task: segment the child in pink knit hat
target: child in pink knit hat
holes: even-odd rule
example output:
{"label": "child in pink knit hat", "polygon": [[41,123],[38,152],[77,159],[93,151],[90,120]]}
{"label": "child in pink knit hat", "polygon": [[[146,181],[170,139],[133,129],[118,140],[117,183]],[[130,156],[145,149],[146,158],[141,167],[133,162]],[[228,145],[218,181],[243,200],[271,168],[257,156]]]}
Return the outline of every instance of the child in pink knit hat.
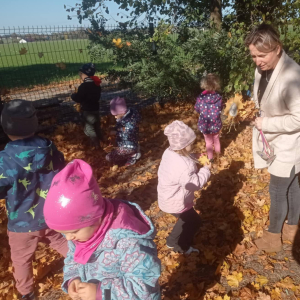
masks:
{"label": "child in pink knit hat", "polygon": [[137,111],[132,108],[128,109],[124,98],[116,97],[110,102],[110,106],[111,114],[115,116],[116,120],[116,124],[115,129],[111,134],[116,134],[116,138],[117,146],[113,151],[106,156],[106,160],[115,164],[119,164],[125,162],[125,165],[128,166],[135,164],[137,160],[141,157],[138,140],[140,116]]}
{"label": "child in pink knit hat", "polygon": [[210,171],[211,165],[208,165],[198,170],[195,159],[191,157],[190,153],[192,149],[192,145],[196,138],[194,131],[181,121],[176,120],[170,124],[165,128],[164,133],[168,138],[170,146],[164,153],[158,171],[158,203],[161,210],[175,216],[179,219],[167,239],[167,246],[175,251],[189,254],[194,251],[199,252],[198,250],[192,247],[193,238],[200,227],[201,223],[200,217],[194,209],[194,192],[202,188],[210,178]]}
{"label": "child in pink knit hat", "polygon": [[157,256],[156,246],[153,241],[155,234],[154,226],[138,205],[130,202],[103,198],[90,166],[82,160],[74,160],[55,176],[45,202],[44,210],[45,220],[50,228],[65,235],[69,245],[69,252],[65,260],[63,289],[73,300],[82,299],[109,299],[113,300],[128,299],[160,299],[158,280],[160,273],[160,262]]}

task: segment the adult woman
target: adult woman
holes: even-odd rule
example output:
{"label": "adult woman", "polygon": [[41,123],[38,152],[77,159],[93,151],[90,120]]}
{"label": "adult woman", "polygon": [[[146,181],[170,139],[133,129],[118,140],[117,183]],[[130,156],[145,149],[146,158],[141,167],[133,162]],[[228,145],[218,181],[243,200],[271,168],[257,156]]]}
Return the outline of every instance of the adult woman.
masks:
{"label": "adult woman", "polygon": [[[254,99],[256,105],[260,110],[260,117],[255,119],[255,127],[253,131],[253,152],[255,168],[267,168],[271,175],[269,189],[271,201],[270,214],[270,225],[268,230],[264,231],[263,236],[255,241],[256,247],[267,252],[276,252],[282,249],[282,240],[288,240],[293,241],[297,231],[300,211],[300,190],[298,176],[300,169],[300,66],[287,55],[282,48],[282,44],[277,33],[271,25],[262,24],[254,29],[247,37],[245,43],[249,48],[251,56],[257,67],[255,72]],[[273,150],[276,156],[273,162],[267,162],[257,153],[263,149],[261,129]]]}

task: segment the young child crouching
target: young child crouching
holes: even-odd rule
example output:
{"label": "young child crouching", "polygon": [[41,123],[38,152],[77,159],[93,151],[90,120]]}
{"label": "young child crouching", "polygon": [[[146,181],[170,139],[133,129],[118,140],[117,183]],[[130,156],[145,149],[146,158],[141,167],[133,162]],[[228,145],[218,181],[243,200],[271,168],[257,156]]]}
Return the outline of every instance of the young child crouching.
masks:
{"label": "young child crouching", "polygon": [[67,292],[72,299],[81,299],[85,300],[104,299],[118,300],[125,299],[160,299],[160,292],[158,281],[160,274],[160,262],[157,256],[156,246],[153,241],[154,233],[154,226],[138,205],[120,200],[111,200],[102,197],[96,180],[93,176],[91,167],[82,160],[74,160],[65,167],[54,179],[46,200],[44,209],[45,219],[48,226],[56,231],[64,234],[69,242],[69,252],[65,260],[63,290]]}
{"label": "young child crouching", "polygon": [[140,159],[141,155],[138,140],[139,128],[140,116],[137,111],[131,108],[128,110],[125,99],[119,97],[113,99],[110,103],[111,114],[115,116],[116,120],[116,124],[115,129],[112,133],[116,134],[117,148],[115,149],[106,156],[106,160],[115,164],[126,162],[125,166],[129,166],[135,164],[138,159]]}

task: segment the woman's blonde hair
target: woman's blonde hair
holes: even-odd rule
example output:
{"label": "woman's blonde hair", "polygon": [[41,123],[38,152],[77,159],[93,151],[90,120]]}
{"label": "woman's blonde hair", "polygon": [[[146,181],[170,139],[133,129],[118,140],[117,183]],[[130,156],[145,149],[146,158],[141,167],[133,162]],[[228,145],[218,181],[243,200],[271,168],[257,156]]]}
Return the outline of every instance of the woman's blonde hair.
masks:
{"label": "woman's blonde hair", "polygon": [[282,43],[280,40],[280,35],[271,25],[265,24],[261,24],[261,25],[254,27],[254,28],[248,35],[245,40],[245,44],[248,48],[251,44],[254,45],[257,49],[257,50],[262,52],[267,53],[274,51],[278,46],[282,49]]}
{"label": "woman's blonde hair", "polygon": [[211,73],[209,74],[203,78],[202,79],[200,83],[200,87],[205,90],[210,91],[220,91],[221,88],[220,77],[216,74]]}

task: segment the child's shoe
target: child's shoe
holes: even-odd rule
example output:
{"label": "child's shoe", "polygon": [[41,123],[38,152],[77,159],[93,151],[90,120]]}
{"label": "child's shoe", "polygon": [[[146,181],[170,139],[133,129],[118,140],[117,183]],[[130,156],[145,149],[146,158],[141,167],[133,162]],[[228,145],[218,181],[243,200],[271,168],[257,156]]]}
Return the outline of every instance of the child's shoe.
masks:
{"label": "child's shoe", "polygon": [[141,158],[141,154],[142,153],[138,152],[137,153],[131,156],[127,161],[125,165],[125,166],[129,166],[134,165],[137,161],[138,160]]}
{"label": "child's shoe", "polygon": [[185,252],[186,255],[190,255],[192,252],[196,252],[199,253],[199,250],[195,248],[191,247]]}
{"label": "child's shoe", "polygon": [[32,292],[23,296],[22,297],[21,299],[24,300],[37,300],[37,299],[34,292]]}

